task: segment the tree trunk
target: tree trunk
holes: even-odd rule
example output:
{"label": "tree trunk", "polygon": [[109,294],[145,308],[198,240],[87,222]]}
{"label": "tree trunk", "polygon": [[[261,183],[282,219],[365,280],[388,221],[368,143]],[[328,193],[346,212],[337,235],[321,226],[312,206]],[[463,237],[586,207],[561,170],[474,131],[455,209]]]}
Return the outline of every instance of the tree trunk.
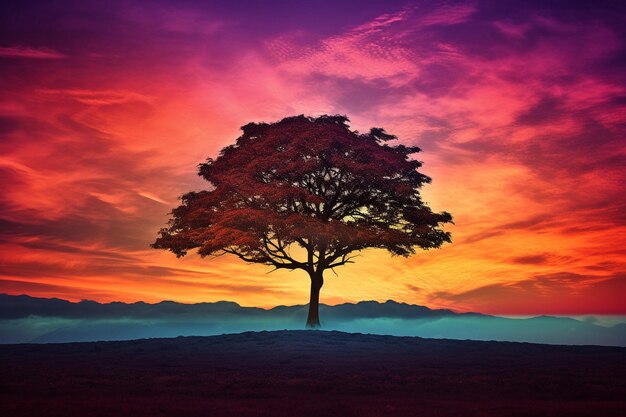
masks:
{"label": "tree trunk", "polygon": [[323,285],[323,274],[321,271],[319,272],[310,273],[311,287],[309,307],[307,320],[306,327],[310,329],[316,329],[321,327],[319,317],[319,298],[320,290]]}

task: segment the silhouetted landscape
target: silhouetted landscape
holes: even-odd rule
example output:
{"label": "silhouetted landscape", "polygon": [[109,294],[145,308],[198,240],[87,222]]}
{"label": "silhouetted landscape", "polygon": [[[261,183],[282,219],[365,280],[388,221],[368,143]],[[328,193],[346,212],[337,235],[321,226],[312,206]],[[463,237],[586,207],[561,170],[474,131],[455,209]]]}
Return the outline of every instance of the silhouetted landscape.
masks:
{"label": "silhouetted landscape", "polygon": [[342,333],[334,331],[273,331],[214,336],[90,343],[11,345],[0,346],[0,414],[6,416],[110,416],[133,415],[236,416],[298,415],[303,416],[590,416],[617,417],[626,414],[626,349],[617,347],[557,346],[522,343],[459,341]]}
{"label": "silhouetted landscape", "polygon": [[[74,303],[59,299],[48,299],[0,294],[0,343],[35,343],[124,340],[143,338],[215,335],[248,331],[275,330],[301,330],[307,313],[307,306],[279,306],[268,310],[250,307],[242,307],[233,302],[184,304],[168,301],[152,304],[142,302],[129,304],[117,302],[103,304],[92,301]],[[401,336],[415,336],[437,338],[511,341],[562,344],[626,346],[626,325],[622,323],[608,327],[569,318],[544,316],[529,318],[506,318],[473,313],[458,314],[449,310],[433,310],[426,307],[390,301],[383,303],[364,301],[356,304],[320,305],[324,329]]]}

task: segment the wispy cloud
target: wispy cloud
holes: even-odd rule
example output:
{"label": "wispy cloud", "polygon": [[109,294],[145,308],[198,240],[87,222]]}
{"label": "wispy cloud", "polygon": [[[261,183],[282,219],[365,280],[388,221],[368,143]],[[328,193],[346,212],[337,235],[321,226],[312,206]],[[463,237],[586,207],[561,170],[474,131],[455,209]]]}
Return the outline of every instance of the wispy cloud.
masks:
{"label": "wispy cloud", "polygon": [[[626,288],[626,276],[622,274],[608,276],[604,275],[582,275],[574,273],[563,272],[553,274],[539,275],[532,278],[515,282],[508,282],[483,286],[463,292],[437,292],[430,295],[434,299],[439,299],[445,302],[451,301],[456,305],[463,305],[465,309],[480,308],[484,311],[497,314],[580,314],[586,311],[594,311],[599,314],[622,314],[620,295]],[[499,305],[495,306],[493,300],[499,300]],[[596,299],[601,299],[603,304],[597,304]]]}
{"label": "wispy cloud", "polygon": [[21,46],[15,46],[11,47],[0,47],[0,57],[15,58],[47,59],[58,59],[65,58],[66,56],[52,49],[46,48],[37,48]]}
{"label": "wispy cloud", "polygon": [[126,103],[130,101],[141,101],[149,103],[153,100],[151,97],[132,91],[106,90],[93,90],[71,89],[41,89],[37,92],[57,98],[60,97],[69,97],[81,103],[92,105],[106,105]]}

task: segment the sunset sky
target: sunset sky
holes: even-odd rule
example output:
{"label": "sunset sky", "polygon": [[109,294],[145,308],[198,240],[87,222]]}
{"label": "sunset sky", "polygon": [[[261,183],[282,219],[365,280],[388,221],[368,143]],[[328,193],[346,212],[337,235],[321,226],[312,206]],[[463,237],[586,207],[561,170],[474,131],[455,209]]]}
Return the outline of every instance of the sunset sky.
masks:
{"label": "sunset sky", "polygon": [[235,301],[243,305],[264,307],[308,303],[309,279],[305,272],[268,272],[272,268],[247,264],[228,256],[205,260],[193,255],[178,259],[171,253],[148,248],[181,194],[207,186],[197,175],[197,165],[235,141],[242,125],[255,121],[271,122],[293,115],[345,114],[358,131],[381,126],[405,143],[422,147],[423,172],[434,179],[422,192],[433,210],[451,212],[453,243],[403,259],[375,250],[363,251],[354,264],[327,273],[320,301],[328,304],[387,299],[439,308],[500,314],[626,314],[626,10],[616,2],[539,1],[535,2],[335,1],[322,2],[220,1],[4,2],[0,18],[0,293],[105,301]]}

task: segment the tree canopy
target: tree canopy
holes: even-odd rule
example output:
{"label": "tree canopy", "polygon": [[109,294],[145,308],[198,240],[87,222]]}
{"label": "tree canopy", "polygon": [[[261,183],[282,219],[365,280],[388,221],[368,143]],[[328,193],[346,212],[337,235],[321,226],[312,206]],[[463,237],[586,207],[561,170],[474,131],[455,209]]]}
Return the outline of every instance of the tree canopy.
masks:
{"label": "tree canopy", "polygon": [[431,179],[418,171],[422,164],[411,156],[420,151],[418,147],[391,143],[398,139],[381,128],[372,128],[367,134],[350,130],[348,117],[334,116],[307,117],[300,115],[272,123],[251,123],[242,127],[243,133],[234,144],[223,148],[218,157],[199,165],[199,173],[209,184],[208,190],[187,193],[181,197],[182,204],[172,211],[168,227],[161,229],[153,247],[170,250],[178,256],[184,256],[189,250],[196,249],[201,256],[232,254],[247,262],[265,264],[278,269],[302,269],[310,275],[313,289],[323,285],[323,271],[349,263],[353,253],[368,248],[385,249],[394,255],[407,256],[414,254],[416,248],[431,249],[451,241],[449,233],[441,229],[442,224],[452,222],[451,214],[433,212],[421,198],[419,189]]}

